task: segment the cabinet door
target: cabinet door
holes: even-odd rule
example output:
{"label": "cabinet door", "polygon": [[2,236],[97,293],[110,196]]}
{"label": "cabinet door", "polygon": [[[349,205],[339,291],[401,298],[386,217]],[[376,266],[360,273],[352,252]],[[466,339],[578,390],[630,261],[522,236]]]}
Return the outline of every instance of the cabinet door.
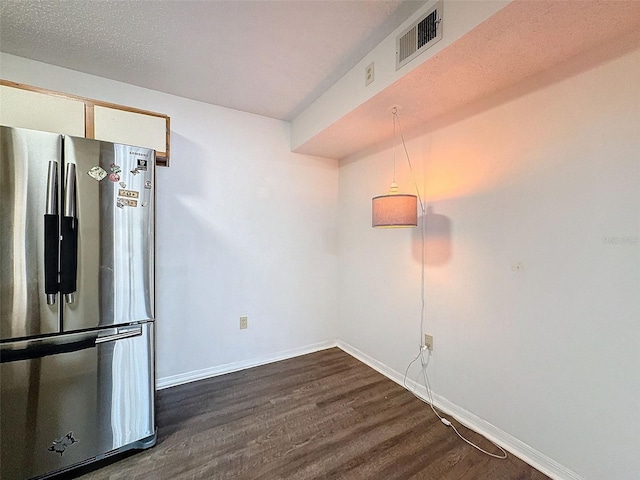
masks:
{"label": "cabinet door", "polygon": [[85,107],[82,101],[50,95],[4,85],[0,85],[0,124],[13,127],[25,128],[82,137],[85,137]]}
{"label": "cabinet door", "polygon": [[160,154],[167,152],[167,117],[150,115],[141,113],[95,105],[94,110],[94,127],[95,139],[116,143],[144,147],[153,149]]}

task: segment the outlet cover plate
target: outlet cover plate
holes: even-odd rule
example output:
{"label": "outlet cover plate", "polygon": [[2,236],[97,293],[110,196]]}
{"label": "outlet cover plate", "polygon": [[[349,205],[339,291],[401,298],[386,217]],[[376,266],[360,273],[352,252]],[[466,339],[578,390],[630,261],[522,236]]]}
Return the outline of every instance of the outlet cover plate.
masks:
{"label": "outlet cover plate", "polygon": [[424,345],[428,350],[433,351],[434,343],[433,335],[427,334],[425,334],[424,337]]}
{"label": "outlet cover plate", "polygon": [[375,78],[374,63],[375,62],[371,62],[370,64],[366,66],[365,71],[365,86],[367,86],[373,82]]}

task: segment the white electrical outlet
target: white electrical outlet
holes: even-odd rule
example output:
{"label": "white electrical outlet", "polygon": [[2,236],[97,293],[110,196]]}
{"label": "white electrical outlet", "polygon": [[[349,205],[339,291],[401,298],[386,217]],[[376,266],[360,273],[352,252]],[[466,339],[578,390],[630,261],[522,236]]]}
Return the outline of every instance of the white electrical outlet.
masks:
{"label": "white electrical outlet", "polygon": [[240,329],[247,329],[248,327],[248,317],[246,316],[241,316],[240,319]]}
{"label": "white electrical outlet", "polygon": [[365,86],[369,85],[370,84],[374,81],[375,77],[374,66],[374,62],[371,62],[370,64],[366,66],[365,71]]}
{"label": "white electrical outlet", "polygon": [[434,344],[434,340],[433,336],[429,334],[425,334],[424,337],[424,347],[429,350],[433,352]]}

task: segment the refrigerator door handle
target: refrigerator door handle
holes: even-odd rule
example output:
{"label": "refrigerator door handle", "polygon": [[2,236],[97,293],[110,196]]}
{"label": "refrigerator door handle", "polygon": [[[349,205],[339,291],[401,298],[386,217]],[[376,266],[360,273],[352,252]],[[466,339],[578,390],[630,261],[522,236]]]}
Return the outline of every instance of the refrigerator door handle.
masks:
{"label": "refrigerator door handle", "polygon": [[138,326],[134,327],[126,327],[117,329],[117,333],[111,333],[104,335],[99,335],[95,342],[97,344],[120,340],[133,337],[140,336],[142,335],[142,326]]}
{"label": "refrigerator door handle", "polygon": [[48,305],[53,305],[56,301],[56,296],[59,290],[58,271],[59,243],[58,192],[58,161],[49,161],[47,179],[46,190],[44,222],[44,278],[46,301]]}
{"label": "refrigerator door handle", "polygon": [[64,197],[63,215],[61,222],[61,237],[62,235],[60,258],[60,292],[65,294],[65,303],[73,303],[75,300],[75,295],[77,280],[78,233],[78,220],[76,214],[76,165],[72,163],[67,163],[65,174]]}
{"label": "refrigerator door handle", "polygon": [[17,341],[0,344],[0,363],[7,363],[25,360],[30,360],[40,358],[51,355],[74,352],[95,347],[97,335],[95,332],[84,332],[82,333],[72,334],[36,339]]}

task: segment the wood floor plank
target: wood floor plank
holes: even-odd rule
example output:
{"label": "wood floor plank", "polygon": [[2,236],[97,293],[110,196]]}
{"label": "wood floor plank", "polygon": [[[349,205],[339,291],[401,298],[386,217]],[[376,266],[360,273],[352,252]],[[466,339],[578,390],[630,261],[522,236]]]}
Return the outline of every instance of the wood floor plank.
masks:
{"label": "wood floor plank", "polygon": [[[547,477],[512,455],[506,460],[492,459],[467,445],[437,419],[429,407],[401,387],[337,348],[158,391],[157,399],[158,443],[155,447],[92,470],[86,468],[75,476],[83,480],[194,480],[198,479],[271,480],[283,479],[408,480],[472,480],[488,478],[496,480],[543,480]],[[467,432],[484,447],[492,450],[492,445],[473,432]]]}

